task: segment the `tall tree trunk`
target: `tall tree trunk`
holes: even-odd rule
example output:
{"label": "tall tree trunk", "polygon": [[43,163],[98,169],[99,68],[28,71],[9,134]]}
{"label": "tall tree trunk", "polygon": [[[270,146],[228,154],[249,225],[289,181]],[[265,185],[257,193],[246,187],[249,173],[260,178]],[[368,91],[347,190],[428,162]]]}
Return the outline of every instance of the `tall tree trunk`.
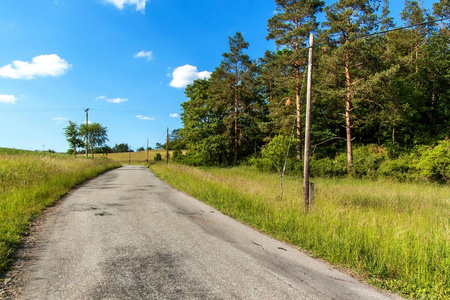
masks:
{"label": "tall tree trunk", "polygon": [[352,143],[352,137],[351,130],[352,126],[351,119],[351,86],[350,63],[350,54],[348,50],[345,53],[345,61],[346,93],[345,99],[346,105],[346,111],[345,115],[346,119],[346,126],[347,148],[347,157],[348,163],[347,167],[350,172],[353,168]]}
{"label": "tall tree trunk", "polygon": [[[296,126],[297,128],[296,133],[298,142],[297,145],[297,160],[301,161],[302,157],[301,133],[301,102],[300,95],[301,91],[300,82],[300,68],[297,64],[296,67]],[[300,50],[299,44],[298,40],[295,44],[295,52],[297,56]],[[298,19],[295,19],[295,29],[299,28],[298,27]]]}
{"label": "tall tree trunk", "polygon": [[301,142],[301,103],[300,94],[301,90],[300,83],[300,67],[297,66],[296,69],[296,126],[297,130],[296,133],[298,142],[297,147],[297,160],[301,161],[302,157],[302,146],[300,140]]}
{"label": "tall tree trunk", "polygon": [[234,106],[235,104],[234,117],[235,121],[234,128],[235,133],[234,142],[235,142],[234,164],[237,164],[238,160],[238,82],[239,84],[238,75],[238,70],[236,65],[236,70],[235,89],[235,93]]}

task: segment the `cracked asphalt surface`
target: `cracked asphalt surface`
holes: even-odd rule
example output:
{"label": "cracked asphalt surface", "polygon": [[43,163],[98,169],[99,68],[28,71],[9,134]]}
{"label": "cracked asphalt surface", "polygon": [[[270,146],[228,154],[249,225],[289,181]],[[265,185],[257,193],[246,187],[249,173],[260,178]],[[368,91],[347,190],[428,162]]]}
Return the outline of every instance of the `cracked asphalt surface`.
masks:
{"label": "cracked asphalt surface", "polygon": [[76,189],[46,215],[37,233],[35,245],[29,250],[14,294],[16,299],[359,299],[393,299],[398,297],[377,290],[323,263],[313,259],[292,247],[273,239],[237,222],[193,198],[173,189],[157,178],[144,166],[124,166],[100,176]]}

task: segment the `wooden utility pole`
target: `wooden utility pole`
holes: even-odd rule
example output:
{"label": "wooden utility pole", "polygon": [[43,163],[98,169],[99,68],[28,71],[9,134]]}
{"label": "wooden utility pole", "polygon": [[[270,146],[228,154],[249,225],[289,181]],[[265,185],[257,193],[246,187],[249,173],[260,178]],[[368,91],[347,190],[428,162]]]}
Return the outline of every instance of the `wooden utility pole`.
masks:
{"label": "wooden utility pole", "polygon": [[308,209],[310,205],[310,194],[309,171],[309,161],[310,139],[311,117],[311,94],[312,78],[313,56],[313,33],[310,34],[309,49],[308,63],[307,84],[307,96],[306,105],[305,128],[305,137],[304,160],[304,171],[303,192],[303,196],[305,208]]}
{"label": "wooden utility pole", "polygon": [[169,129],[167,126],[166,141],[166,162],[168,165],[169,161],[169,152],[168,148],[169,144]]}
{"label": "wooden utility pole", "polygon": [[88,137],[89,133],[88,126],[88,114],[89,108],[88,108],[85,110],[86,114],[86,129],[85,146],[86,158],[88,158]]}
{"label": "wooden utility pole", "polygon": [[146,156],[146,158],[147,164],[149,160],[148,161],[149,151],[149,146],[148,145],[149,141],[147,138]]}

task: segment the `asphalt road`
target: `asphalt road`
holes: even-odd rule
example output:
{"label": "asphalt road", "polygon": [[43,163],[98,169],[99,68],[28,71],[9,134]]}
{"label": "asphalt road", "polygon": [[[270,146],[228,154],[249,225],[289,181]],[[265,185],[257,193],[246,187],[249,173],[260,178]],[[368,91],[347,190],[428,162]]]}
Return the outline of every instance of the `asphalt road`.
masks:
{"label": "asphalt road", "polygon": [[391,299],[397,297],[376,290],[306,255],[292,247],[268,237],[231,219],[212,208],[170,187],[155,177],[147,168],[140,166],[125,166],[106,173],[76,189],[45,217],[37,235],[37,241],[31,251],[21,274],[19,299],[359,299]]}

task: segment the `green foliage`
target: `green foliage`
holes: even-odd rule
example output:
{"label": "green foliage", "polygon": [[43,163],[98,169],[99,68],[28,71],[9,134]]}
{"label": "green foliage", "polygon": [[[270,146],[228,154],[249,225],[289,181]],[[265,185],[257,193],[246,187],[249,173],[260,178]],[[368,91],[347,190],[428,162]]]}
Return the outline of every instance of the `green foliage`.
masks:
{"label": "green foliage", "polygon": [[87,142],[89,150],[90,148],[92,158],[94,158],[94,152],[95,148],[103,146],[105,142],[109,140],[107,136],[107,128],[98,123],[93,123],[89,124],[81,124],[79,127],[79,133],[81,137],[82,135]]}
{"label": "green foliage", "polygon": [[404,154],[398,158],[394,159],[387,160],[382,163],[377,171],[378,176],[382,177],[391,178],[402,181],[409,181],[414,180],[416,175],[415,168],[415,161],[414,156],[410,154]]}
{"label": "green foliage", "polygon": [[310,162],[310,172],[311,176],[316,177],[339,177],[343,176],[347,174],[346,160],[342,161],[342,155],[337,159],[332,159],[327,157],[320,159],[312,159]]}
{"label": "green foliage", "polygon": [[154,161],[157,162],[161,161],[162,159],[162,157],[160,153],[157,153],[154,157]]}
{"label": "green foliage", "polygon": [[441,141],[438,145],[424,152],[421,156],[416,167],[420,175],[428,180],[443,183],[450,183],[450,140],[444,140],[446,141]]}
{"label": "green foliage", "polygon": [[261,158],[256,160],[255,163],[256,167],[261,170],[268,170],[276,172],[281,173],[285,164],[286,159],[288,159],[287,165],[292,166],[296,159],[296,155],[295,146],[297,142],[295,138],[288,136],[282,135],[278,135],[273,138],[266,147],[262,149],[261,154]]}
{"label": "green foliage", "polygon": [[372,178],[376,177],[376,172],[381,164],[387,157],[385,149],[376,145],[367,145],[354,148],[353,154],[354,158],[354,167],[351,173],[352,176],[359,178],[369,177]]}
{"label": "green foliage", "polygon": [[445,140],[439,142],[435,147],[427,146],[421,146],[415,147],[412,151],[403,153],[396,158],[389,158],[386,148],[373,145],[359,146],[354,149],[354,168],[349,175],[346,166],[346,153],[339,154],[335,159],[328,158],[314,159],[311,160],[310,169],[311,175],[315,177],[339,177],[347,175],[358,178],[390,178],[402,181],[424,181],[442,183],[450,183],[450,140]]}
{"label": "green foliage", "polygon": [[76,150],[78,147],[82,147],[84,144],[81,138],[81,135],[79,131],[79,127],[75,122],[69,121],[69,125],[68,126],[64,128],[64,133],[71,149],[71,154],[74,154],[76,157]]}
{"label": "green foliage", "polygon": [[[116,145],[111,149],[113,151],[111,152],[118,153],[129,152],[133,152],[133,151],[129,146],[127,143],[122,143],[118,144],[114,144]],[[142,150],[143,151],[144,151],[143,147]]]}
{"label": "green foliage", "polygon": [[173,160],[177,162],[181,162],[183,159],[183,154],[181,150],[174,150],[172,154]]}

